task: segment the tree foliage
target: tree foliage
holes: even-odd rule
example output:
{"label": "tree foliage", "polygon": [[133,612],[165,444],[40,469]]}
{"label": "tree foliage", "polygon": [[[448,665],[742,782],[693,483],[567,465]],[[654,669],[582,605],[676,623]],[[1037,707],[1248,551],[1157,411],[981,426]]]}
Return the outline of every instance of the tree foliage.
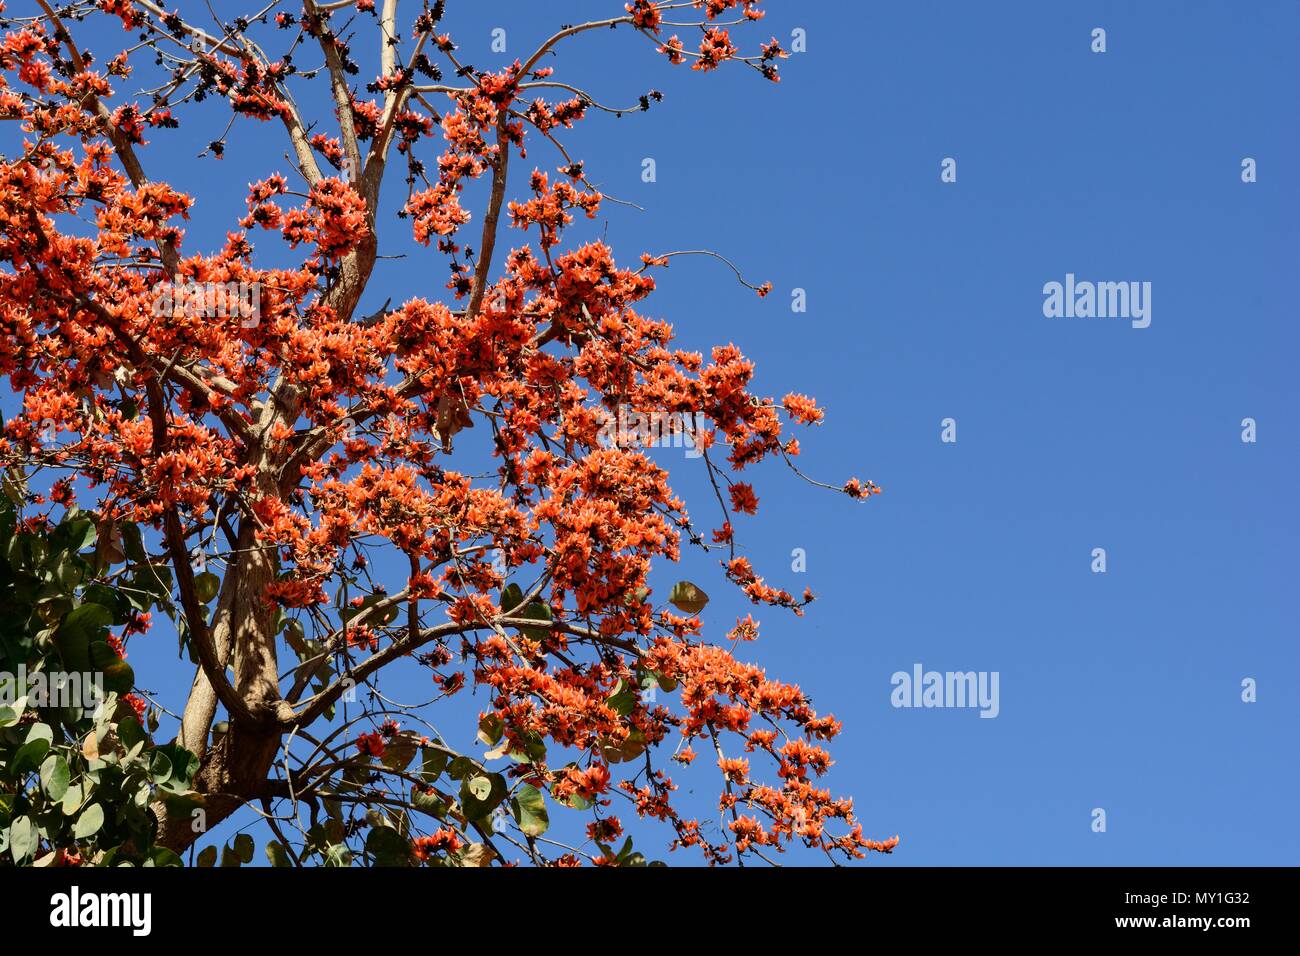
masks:
{"label": "tree foliage", "polygon": [[[148,564],[142,551],[112,570],[114,551],[98,542],[98,517],[71,509],[52,527],[42,518],[19,519],[15,503],[7,496],[0,498],[0,742],[0,864],[74,865],[90,859],[103,865],[181,865],[176,853],[157,844],[155,803],[181,813],[202,805],[202,797],[190,789],[199,758],[176,743],[154,743],[158,712],[132,691],[134,678],[115,626],[127,635],[140,632],[151,609],[167,602],[169,569]],[[10,474],[7,490],[21,500],[21,489]],[[70,685],[85,675],[98,675],[98,680]]]}
{"label": "tree foliage", "polygon": [[[6,13],[0,50],[0,115],[23,143],[0,167],[0,369],[22,401],[0,438],[7,485],[5,666],[92,668],[119,684],[96,717],[2,710],[0,805],[13,861],[174,863],[209,827],[257,812],[275,835],[265,850],[272,865],[489,865],[514,852],[536,863],[642,865],[619,815],[661,820],[674,847],[694,847],[713,863],[771,855],[796,842],[842,858],[894,847],[865,838],[850,803],[821,786],[838,721],[816,713],[803,691],[737,659],[730,648],[759,635],[751,616],[715,644],[702,631],[705,590],[683,581],[658,600],[647,582],[653,559],[677,560],[684,545],[719,554],[722,573],[755,604],[799,612],[810,599],[768,585],[736,547],[733,518],[757,511],[758,493],[738,473],[771,458],[802,476],[790,424],[818,425],[823,412],[803,394],[773,399],[752,392],[753,366],[733,344],[704,355],[674,347],[672,325],[644,313],[659,272],[680,252],[648,253],[621,265],[603,241],[566,242],[566,228],[607,201],[562,141],[588,115],[649,110],[661,97],[650,90],[629,111],[607,106],[554,73],[570,37],[613,30],[646,41],[647,54],[704,73],[731,66],[774,81],[783,51],[774,39],[745,54],[731,36],[763,16],[754,0],[632,1],[605,20],[560,27],[527,58],[497,72],[474,68],[442,29],[443,1],[405,13],[395,1],[277,3],[217,25],[146,0],[38,1],[34,14]],[[265,140],[281,136],[220,249],[188,250],[184,225],[194,201],[150,164],[149,140],[175,136],[188,112],[216,101]],[[716,494],[717,528],[696,525],[635,432],[614,425],[627,408],[689,433]],[[123,641],[161,653],[148,631],[155,612],[172,619],[195,678],[149,710],[132,690]],[[380,230],[407,230],[427,258],[428,296],[381,303]],[[720,773],[719,827],[681,811],[668,762],[689,766],[699,747]],[[415,707],[389,701],[378,681],[393,668],[426,670],[432,700]],[[477,708],[480,750],[442,739],[431,722],[442,707]],[[245,833],[197,856],[201,865],[250,863],[253,843]],[[80,32],[113,17],[126,31],[121,49],[82,47]],[[551,822],[569,812],[590,818],[579,847],[552,839]],[[156,745],[140,722],[173,708],[179,721],[175,743]],[[855,479],[827,487],[864,500],[880,489]],[[397,218],[381,215],[381,188],[403,190]],[[219,173],[226,132],[197,160]]]}

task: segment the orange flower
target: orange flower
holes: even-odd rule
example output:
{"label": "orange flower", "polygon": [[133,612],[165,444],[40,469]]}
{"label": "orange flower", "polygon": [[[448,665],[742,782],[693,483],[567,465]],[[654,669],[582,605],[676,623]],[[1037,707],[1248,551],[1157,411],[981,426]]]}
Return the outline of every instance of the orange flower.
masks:
{"label": "orange flower", "polygon": [[751,514],[757,513],[758,499],[749,483],[732,483],[729,489],[732,505],[735,510],[742,513]]}

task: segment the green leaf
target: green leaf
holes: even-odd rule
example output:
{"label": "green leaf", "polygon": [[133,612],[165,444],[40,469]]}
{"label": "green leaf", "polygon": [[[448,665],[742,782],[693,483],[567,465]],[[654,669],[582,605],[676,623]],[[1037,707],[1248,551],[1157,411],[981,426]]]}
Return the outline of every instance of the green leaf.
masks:
{"label": "green leaf", "polygon": [[220,579],[215,573],[205,571],[195,576],[194,583],[196,595],[201,603],[208,604],[215,598],[219,591],[221,583]]}
{"label": "green leaf", "polygon": [[645,752],[647,743],[643,732],[638,729],[632,729],[625,740],[616,745],[611,742],[604,742],[600,743],[602,756],[611,763],[626,762],[637,758]]}
{"label": "green leaf", "polygon": [[72,783],[68,788],[62,799],[61,810],[62,814],[67,817],[73,817],[85,801],[87,795],[82,783]]}
{"label": "green leaf", "polygon": [[218,851],[216,845],[210,845],[197,854],[196,863],[197,867],[209,868],[214,866],[217,859]]}
{"label": "green leaf", "polygon": [[50,748],[49,740],[39,738],[31,739],[18,748],[8,768],[10,774],[16,779],[37,769],[45,758]]}
{"label": "green leaf", "polygon": [[138,746],[142,746],[148,742],[148,738],[136,717],[132,714],[124,717],[117,723],[117,730],[118,738],[127,749],[131,751]]}
{"label": "green leaf", "polygon": [[[11,502],[0,498],[0,555],[4,552],[16,529],[17,516]],[[0,415],[0,430],[3,430],[3,415]]]}
{"label": "green leaf", "polygon": [[425,747],[421,749],[422,767],[420,775],[421,779],[428,783],[433,783],[447,767],[449,757],[446,751],[436,747]]}
{"label": "green leaf", "polygon": [[50,535],[50,545],[52,550],[78,552],[83,550],[95,542],[97,533],[95,524],[91,517],[79,516],[72,518],[67,518],[58,525]]}
{"label": "green leaf", "polygon": [[286,642],[299,658],[300,661],[305,660],[312,655],[305,638],[305,630],[301,621],[295,618],[287,620],[283,631]]}
{"label": "green leaf", "polygon": [[[547,753],[544,739],[535,731],[528,731],[520,735],[519,741],[522,745],[522,751],[517,746],[509,752],[509,756],[518,763],[542,763],[546,761]],[[507,746],[503,741],[502,746]],[[497,749],[501,749],[500,745]]]}
{"label": "green leaf", "polygon": [[206,799],[204,795],[195,791],[190,791],[179,794],[164,794],[162,798],[169,814],[179,817],[191,815],[195,809],[203,808],[206,804]]}
{"label": "green leaf", "polygon": [[64,618],[53,638],[68,671],[83,672],[92,670],[90,652],[91,642],[102,642],[113,619],[112,612],[104,606],[92,603],[86,603],[75,609]]}
{"label": "green leaf", "polygon": [[606,704],[617,714],[621,717],[625,717],[633,711],[639,696],[632,686],[620,680],[616,686],[614,693],[606,699]]}
{"label": "green leaf", "polygon": [[265,850],[268,860],[273,868],[285,868],[291,865],[289,856],[284,846],[278,840],[272,840],[267,843]]}
{"label": "green leaf", "polygon": [[179,867],[183,866],[183,862],[179,856],[171,850],[163,847],[155,847],[150,851],[149,862],[144,865],[152,865],[158,867]]}
{"label": "green leaf", "polygon": [[462,867],[473,867],[480,868],[490,866],[495,856],[491,848],[481,843],[471,843],[457,852],[456,857],[456,865]]}
{"label": "green leaf", "polygon": [[122,547],[123,542],[120,534],[112,521],[105,521],[100,527],[95,552],[96,560],[100,569],[105,570],[114,565],[123,563],[126,559],[126,555]]}
{"label": "green leaf", "polygon": [[39,831],[35,820],[26,816],[19,816],[11,822],[8,832],[8,840],[9,850],[16,864],[22,866],[33,855],[39,844]]}
{"label": "green leaf", "polygon": [[414,758],[419,748],[419,737],[411,731],[403,731],[394,735],[387,741],[381,763],[390,770],[403,771],[408,767]]}
{"label": "green leaf", "polygon": [[481,717],[478,727],[478,739],[487,746],[495,746],[501,739],[504,732],[504,725],[500,717],[494,713],[488,713]]}
{"label": "green leaf", "polygon": [[483,820],[507,797],[508,791],[504,776],[493,773],[480,773],[467,777],[462,783],[460,795],[463,813],[469,820]]}
{"label": "green leaf", "polygon": [[567,800],[563,801],[565,805],[575,810],[584,811],[590,809],[594,804],[592,801],[574,792]]}
{"label": "green leaf", "polygon": [[27,491],[27,482],[25,474],[18,468],[12,467],[5,470],[0,478],[0,486],[7,497],[15,504],[21,503],[25,498]]}
{"label": "green leaf", "polygon": [[529,836],[535,837],[545,833],[549,826],[549,819],[542,792],[536,787],[530,784],[522,784],[512,802],[513,814],[522,831]]}
{"label": "green leaf", "polygon": [[478,769],[478,764],[471,758],[464,756],[458,756],[451,761],[447,769],[448,775],[453,779],[462,780],[471,775]]}
{"label": "green leaf", "polygon": [[131,616],[131,603],[125,594],[109,586],[102,584],[91,584],[83,590],[83,602],[88,603],[94,603],[108,608],[113,613],[112,624],[117,625],[125,624]]}
{"label": "green leaf", "polygon": [[672,589],[669,600],[672,605],[684,613],[693,616],[701,612],[707,604],[709,599],[706,593],[691,582],[685,581],[679,581]]}
{"label": "green leaf", "polygon": [[53,732],[51,726],[43,722],[38,722],[30,725],[25,738],[25,742],[30,743],[37,740],[44,740],[47,744],[53,742]]}
{"label": "green leaf", "polygon": [[72,592],[83,582],[88,569],[86,563],[74,554],[70,553],[61,557],[56,569],[55,577],[58,583],[67,592]]}
{"label": "green leaf", "polygon": [[169,785],[175,792],[183,792],[189,789],[199,766],[199,758],[190,751],[175,742],[156,747],[156,752],[165,754],[172,767],[172,775]]}
{"label": "green leaf", "polygon": [[243,863],[247,864],[251,863],[254,854],[255,846],[253,838],[248,833],[241,833],[236,836],[234,840],[234,851]]}
{"label": "green leaf", "polygon": [[131,580],[131,589],[127,595],[134,605],[145,611],[154,604],[166,604],[170,598],[173,577],[170,567],[164,564],[147,564],[139,567]]}
{"label": "green leaf", "polygon": [[375,865],[381,867],[401,867],[410,866],[412,861],[410,845],[394,828],[383,826],[371,828],[366,840],[366,851],[375,857]]}
{"label": "green leaf", "polygon": [[449,801],[437,793],[429,793],[417,786],[413,787],[412,804],[415,809],[440,819],[445,816],[449,808]]}
{"label": "green leaf", "polygon": [[616,866],[623,867],[646,867],[647,863],[642,853],[632,850],[632,838],[628,837],[616,855],[610,846],[602,843],[597,843],[605,858],[613,861]]}
{"label": "green leaf", "polygon": [[169,780],[173,774],[173,770],[170,760],[165,753],[154,749],[150,758],[148,771],[150,779],[155,782],[164,782]]}
{"label": "green leaf", "polygon": [[135,676],[132,668],[107,643],[96,641],[89,644],[89,653],[91,668],[95,671],[102,673],[105,690],[124,695],[131,692],[135,684]]}
{"label": "green leaf", "polygon": [[346,844],[339,843],[330,846],[325,854],[325,867],[347,867],[351,864],[352,854]]}
{"label": "green leaf", "polygon": [[102,806],[97,803],[92,803],[82,811],[73,828],[73,835],[75,839],[86,839],[97,833],[103,825],[104,819],[104,812]]}
{"label": "green leaf", "polygon": [[655,688],[670,692],[678,686],[678,682],[672,678],[660,673],[638,667],[636,670],[638,686],[643,690]]}
{"label": "green leaf", "polygon": [[67,762],[61,755],[56,754],[48,757],[42,765],[40,775],[42,786],[51,801],[61,802],[69,789],[70,771]]}
{"label": "green leaf", "polygon": [[137,524],[130,522],[125,522],[119,525],[119,529],[122,535],[124,548],[127,557],[133,562],[140,564],[147,564],[148,558],[143,546],[143,537]]}

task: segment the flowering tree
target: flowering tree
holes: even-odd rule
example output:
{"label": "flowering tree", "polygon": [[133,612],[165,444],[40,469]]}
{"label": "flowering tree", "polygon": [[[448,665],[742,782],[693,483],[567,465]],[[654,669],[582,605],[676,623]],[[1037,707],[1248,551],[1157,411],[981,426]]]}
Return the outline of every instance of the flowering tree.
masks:
{"label": "flowering tree", "polygon": [[[746,55],[731,36],[762,16],[757,0],[634,1],[606,20],[563,26],[526,58],[497,73],[468,66],[441,27],[443,0],[400,17],[398,0],[276,2],[225,23],[140,0],[37,1],[27,16],[7,11],[0,56],[0,117],[22,132],[21,147],[0,166],[0,369],[22,401],[0,437],[0,461],[16,510],[2,544],[33,589],[53,574],[37,538],[77,524],[65,551],[81,570],[54,613],[32,613],[6,647],[37,667],[78,666],[61,650],[90,648],[117,676],[158,613],[171,616],[196,674],[175,700],[147,700],[122,685],[95,726],[33,712],[0,718],[9,745],[35,722],[72,742],[56,771],[89,798],[104,765],[160,751],[168,772],[131,792],[158,827],[125,850],[69,830],[23,829],[27,859],[73,860],[156,845],[173,858],[232,813],[259,813],[275,835],[266,849],[273,863],[487,865],[511,853],[539,863],[644,864],[623,837],[622,814],[662,820],[675,847],[696,847],[710,863],[764,859],[797,842],[840,860],[895,846],[865,838],[849,802],[820,787],[838,722],[701,632],[704,591],[685,581],[657,599],[646,584],[653,558],[676,560],[683,544],[719,553],[725,576],[753,601],[799,613],[809,599],[767,585],[734,546],[731,513],[754,513],[759,499],[737,473],[769,457],[794,469],[799,449],[786,424],[822,421],[814,401],[792,393],[779,402],[750,393],[752,366],[732,344],[704,356],[674,348],[672,326],[639,311],[674,251],[619,265],[603,242],[565,245],[565,229],[579,213],[593,218],[604,198],[563,144],[563,133],[592,114],[616,112],[552,71],[568,37],[613,29],[644,37],[647,53],[700,72],[738,67],[775,82],[782,49],[774,39]],[[161,138],[203,99],[225,100],[234,122],[284,136],[220,250],[183,248],[190,199],[150,168],[147,138]],[[405,197],[396,223],[446,266],[446,286],[395,306],[366,291],[384,269],[377,254],[381,189],[392,165]],[[696,526],[643,446],[645,435],[616,424],[626,408],[687,433],[717,493],[718,527]],[[699,749],[718,767],[720,828],[681,813],[666,763],[691,764]],[[428,722],[473,684],[482,749],[462,754]],[[433,701],[414,707],[390,702],[376,682],[390,668],[427,669]],[[77,44],[84,20],[119,18],[128,49],[97,54]],[[552,814],[587,813],[586,841],[571,847],[547,834]],[[40,800],[35,766],[12,770],[0,790]],[[174,744],[144,740],[171,706],[180,725]],[[557,158],[510,180],[533,146]],[[853,479],[831,488],[861,500],[880,489]],[[726,635],[732,644],[759,636],[749,616]],[[219,170],[225,134],[199,160]],[[157,76],[151,88],[124,93],[131,76]],[[465,196],[482,179],[482,212]],[[246,839],[226,856],[248,860]]]}

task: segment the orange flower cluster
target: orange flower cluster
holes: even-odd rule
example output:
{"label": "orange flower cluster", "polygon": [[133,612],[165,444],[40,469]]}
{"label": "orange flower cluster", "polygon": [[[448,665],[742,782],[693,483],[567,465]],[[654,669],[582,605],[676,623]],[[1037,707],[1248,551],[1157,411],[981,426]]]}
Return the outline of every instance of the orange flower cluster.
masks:
{"label": "orange flower cluster", "polygon": [[[600,809],[616,800],[673,827],[676,842],[716,862],[794,842],[851,856],[896,845],[863,839],[849,803],[816,786],[833,762],[821,745],[840,732],[837,720],[818,716],[802,691],[702,640],[700,615],[675,616],[650,591],[652,565],[680,559],[683,545],[728,550],[724,573],[751,601],[800,611],[811,600],[768,585],[735,549],[734,513],[757,513],[756,481],[730,477],[799,454],[788,425],[823,422],[814,399],[792,392],[779,401],[753,391],[754,366],[734,343],[701,354],[675,346],[673,326],[642,311],[669,256],[646,254],[627,268],[604,242],[564,243],[577,213],[594,218],[603,200],[577,162],[530,172],[527,193],[492,210],[520,241],[506,253],[490,228],[463,248],[464,186],[482,176],[503,194],[507,160],[526,158],[525,137],[552,138],[595,112],[592,100],[518,63],[494,73],[461,66],[428,11],[413,32],[431,40],[426,54],[377,78],[371,101],[343,93],[336,104],[348,122],[325,134],[300,121],[288,92],[289,63],[212,46],[192,52],[194,83],[241,117],[286,124],[303,188],[270,150],[265,178],[247,187],[247,209],[217,250],[181,252],[193,198],[142,174],[146,132],[165,137],[180,120],[183,97],[142,108],[112,88],[142,57],[70,63],[66,43],[40,22],[17,21],[0,38],[0,111],[27,140],[0,169],[0,371],[23,401],[0,435],[0,467],[34,465],[68,474],[39,500],[69,505],[89,493],[104,519],[143,523],[155,548],[168,516],[178,517],[186,549],[227,538],[219,563],[259,597],[238,612],[311,628],[329,666],[424,665],[443,696],[471,681],[488,692],[505,753],[521,756],[516,772],[562,803],[597,807],[590,840],[612,841],[623,825]],[[724,515],[708,543],[650,454],[606,441],[606,425],[622,406],[692,421]],[[392,306],[364,289],[376,265],[380,209],[398,207],[427,254],[446,264],[446,303],[432,292]],[[697,52],[655,36],[668,58],[709,72],[735,60],[767,74],[780,46],[746,58],[717,19],[732,10],[759,19],[755,0],[697,0],[703,37]],[[677,811],[674,782],[648,762],[673,737],[683,773],[718,769],[729,836],[716,839]],[[320,41],[328,61],[351,65],[347,44],[316,17],[279,16],[269,28]],[[375,157],[394,144],[409,166],[407,198],[380,207]],[[195,310],[178,289],[250,288],[255,312]],[[441,114],[411,88],[438,55],[457,77]],[[662,3],[629,0],[624,28],[659,34]],[[133,31],[171,22],[123,0],[99,2]],[[447,827],[414,842],[420,860],[461,850],[462,835]],[[377,731],[355,737],[358,754],[379,759],[396,746]],[[727,635],[731,643],[757,639],[758,623],[746,616]],[[358,151],[371,166],[328,177],[312,166],[343,169]],[[521,607],[503,607],[508,584],[531,591]],[[854,478],[841,489],[856,499],[881,490]],[[255,254],[251,231],[278,248]],[[386,546],[391,559],[382,567],[368,556]],[[689,768],[697,749],[715,756]],[[551,86],[564,98],[532,97]],[[658,686],[655,702],[636,691]]]}
{"label": "orange flower cluster", "polygon": [[454,853],[464,845],[460,836],[454,829],[443,827],[429,835],[417,837],[413,841],[412,849],[416,858],[423,862],[437,856]]}

